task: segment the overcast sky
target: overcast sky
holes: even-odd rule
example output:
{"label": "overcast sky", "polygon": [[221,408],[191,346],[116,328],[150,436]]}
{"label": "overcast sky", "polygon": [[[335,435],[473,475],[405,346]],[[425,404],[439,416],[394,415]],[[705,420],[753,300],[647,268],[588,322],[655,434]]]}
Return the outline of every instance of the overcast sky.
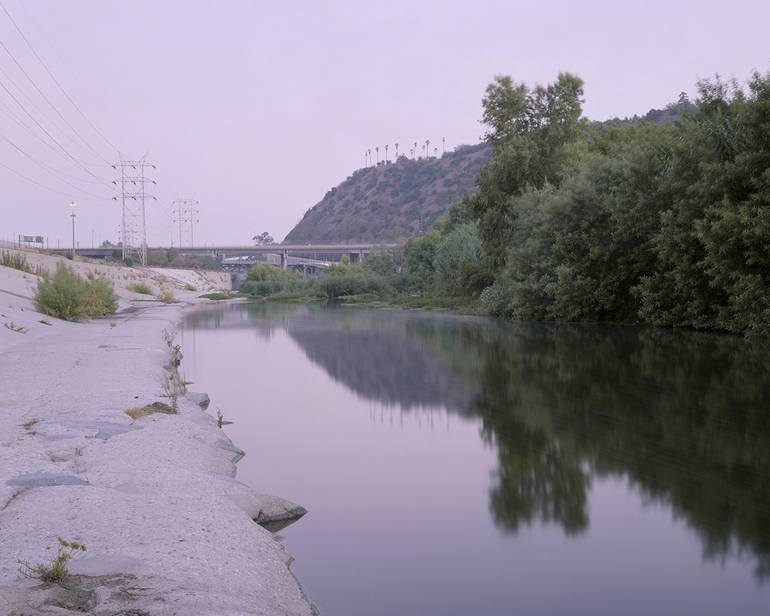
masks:
{"label": "overcast sky", "polygon": [[[674,101],[681,90],[693,94],[696,79],[718,73],[744,81],[754,69],[770,70],[770,3],[762,0],[607,2],[446,0],[433,2],[390,0],[383,2],[265,2],[253,0],[0,0],[54,76],[107,141],[93,130],[52,81],[3,11],[0,15],[0,75],[0,111],[0,238],[9,239],[18,233],[48,235],[51,245],[71,243],[68,201],[76,200],[78,242],[83,246],[119,238],[120,208],[110,197],[115,171],[105,164],[121,155],[132,160],[144,156],[158,167],[147,214],[150,245],[178,243],[178,230],[171,222],[171,201],[178,196],[192,196],[200,202],[195,243],[248,243],[254,234],[267,230],[279,240],[326,191],[363,165],[365,149],[400,142],[402,153],[414,141],[454,146],[478,141],[483,129],[479,123],[483,90],[495,74],[508,74],[518,81],[546,83],[563,70],[575,72],[585,80],[585,114],[592,119],[629,116]],[[32,82],[20,71],[8,51],[26,71]]]}

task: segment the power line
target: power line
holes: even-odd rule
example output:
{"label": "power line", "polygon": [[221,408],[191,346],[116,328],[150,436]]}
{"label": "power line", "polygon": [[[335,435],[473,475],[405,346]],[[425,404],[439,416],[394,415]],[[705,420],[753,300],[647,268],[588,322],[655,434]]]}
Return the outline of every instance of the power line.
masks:
{"label": "power line", "polygon": [[88,142],[81,135],[64,116],[40,88],[5,44],[0,39],[0,45],[11,58],[16,65],[35,89],[61,119],[83,143],[86,147],[92,151],[95,155],[106,163],[110,162],[105,158]]}
{"label": "power line", "polygon": [[20,102],[12,92],[0,81],[0,85],[6,92],[37,126],[74,162],[78,166],[101,183],[111,188],[107,182],[100,178],[92,172],[80,161],[75,157],[63,146],[59,142],[47,129],[40,124]]}
{"label": "power line", "polygon": [[[2,112],[19,126],[25,130],[29,134],[51,150],[56,154],[68,162],[72,162],[65,157],[48,142],[42,138],[9,109],[7,105],[4,101],[0,100],[0,112]],[[74,176],[73,174],[58,170],[59,173],[72,179],[80,182],[93,183],[100,183],[98,180],[88,179],[81,177]]]}
{"label": "power line", "polygon": [[0,2],[0,6],[12,23],[29,48],[54,82],[67,99],[89,125],[106,143],[116,151],[118,151],[117,147],[94,125],[77,104],[69,95],[37,52],[2,2]]}
{"label": "power line", "polygon": [[[19,172],[0,161],[0,166],[4,168],[25,180],[42,188],[51,192],[55,193],[71,198],[73,194],[67,193],[43,184]],[[84,197],[84,199],[91,200],[96,200],[88,197]]]}
{"label": "power line", "polygon": [[32,156],[6,136],[0,133],[0,140],[1,138],[26,157],[49,173],[61,181],[84,194],[94,198],[107,200],[111,199],[111,196],[103,197],[94,194],[84,189],[73,184],[61,175],[60,175],[56,169]]}
{"label": "power line", "polygon": [[71,135],[60,126],[54,119],[50,117],[49,112],[44,111],[33,99],[14,79],[1,65],[0,67],[0,74],[5,77],[7,83],[13,86],[17,92],[29,105],[33,109],[48,123],[52,126],[71,143],[83,149],[83,146]]}

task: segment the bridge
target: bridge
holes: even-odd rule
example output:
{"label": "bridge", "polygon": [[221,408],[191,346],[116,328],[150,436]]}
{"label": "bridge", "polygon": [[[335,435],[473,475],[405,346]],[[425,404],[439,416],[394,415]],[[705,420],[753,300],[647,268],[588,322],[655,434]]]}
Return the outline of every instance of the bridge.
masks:
{"label": "bridge", "polygon": [[[208,255],[224,261],[229,258],[235,257],[265,255],[278,255],[280,259],[280,266],[285,270],[290,264],[290,256],[295,255],[347,255],[352,262],[359,261],[372,252],[395,250],[402,248],[402,244],[394,243],[309,244],[285,244],[234,246],[161,247],[148,247],[147,251],[160,250],[172,250],[179,254],[197,254]],[[76,254],[80,256],[98,259],[109,258],[118,247],[78,248]],[[50,249],[54,254],[65,254],[70,253],[71,249]]]}

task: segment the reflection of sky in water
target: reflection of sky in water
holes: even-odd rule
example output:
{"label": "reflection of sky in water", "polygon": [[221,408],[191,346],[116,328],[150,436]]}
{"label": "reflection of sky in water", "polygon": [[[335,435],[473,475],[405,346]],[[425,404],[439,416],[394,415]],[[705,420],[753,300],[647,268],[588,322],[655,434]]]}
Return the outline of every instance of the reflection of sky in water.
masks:
{"label": "reflection of sky in water", "polygon": [[[642,331],[501,326],[489,321],[411,313],[266,305],[216,307],[197,314],[182,335],[185,374],[236,422],[227,432],[248,454],[239,465],[239,477],[262,491],[273,492],[304,504],[311,512],[299,523],[283,531],[295,561],[294,571],[326,614],[664,614],[760,614],[768,602],[768,585],[759,585],[752,573],[768,552],[767,466],[768,420],[758,410],[767,383],[748,366],[757,361],[740,342],[707,337],[661,338]],[[743,547],[744,557],[735,559],[730,543]]]}

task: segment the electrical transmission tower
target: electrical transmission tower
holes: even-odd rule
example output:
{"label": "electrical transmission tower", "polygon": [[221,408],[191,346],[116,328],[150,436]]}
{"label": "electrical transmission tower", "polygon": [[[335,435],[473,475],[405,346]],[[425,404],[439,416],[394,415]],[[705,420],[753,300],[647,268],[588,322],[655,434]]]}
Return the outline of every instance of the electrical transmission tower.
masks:
{"label": "electrical transmission tower", "polygon": [[189,236],[190,246],[194,246],[194,224],[200,221],[195,217],[200,213],[195,207],[199,202],[192,198],[180,198],[173,201],[174,211],[174,217],[173,222],[178,224],[179,238],[179,247],[183,247],[183,237]]}
{"label": "electrical transmission tower", "polygon": [[147,265],[147,250],[146,199],[158,200],[146,191],[146,184],[154,185],[158,183],[147,176],[147,171],[156,169],[155,165],[147,163],[146,156],[139,160],[125,160],[121,158],[120,162],[111,166],[120,173],[118,179],[112,182],[120,188],[120,196],[113,197],[114,200],[120,200],[122,207],[121,238],[123,259],[131,258],[137,260],[143,265]]}

